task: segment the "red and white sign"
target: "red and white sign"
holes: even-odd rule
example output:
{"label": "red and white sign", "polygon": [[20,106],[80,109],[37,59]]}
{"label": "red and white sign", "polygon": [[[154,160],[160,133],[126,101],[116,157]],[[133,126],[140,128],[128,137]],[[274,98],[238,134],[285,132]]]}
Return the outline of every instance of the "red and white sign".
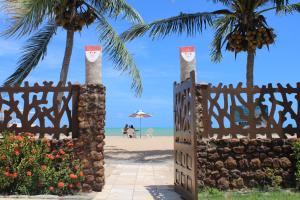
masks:
{"label": "red and white sign", "polygon": [[89,62],[94,62],[98,59],[101,54],[102,49],[101,46],[86,46],[85,49],[85,53],[86,57]]}
{"label": "red and white sign", "polygon": [[181,47],[180,49],[180,53],[182,57],[183,57],[185,61],[190,62],[194,60],[195,58],[195,47],[191,46],[187,46],[185,47]]}

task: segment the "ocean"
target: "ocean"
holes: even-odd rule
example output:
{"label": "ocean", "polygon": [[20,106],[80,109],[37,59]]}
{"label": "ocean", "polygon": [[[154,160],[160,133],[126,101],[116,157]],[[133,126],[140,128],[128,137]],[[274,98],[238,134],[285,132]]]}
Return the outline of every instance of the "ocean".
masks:
{"label": "ocean", "polygon": [[[154,130],[153,135],[154,136],[173,136],[173,128],[151,128]],[[105,128],[105,134],[108,136],[122,136],[122,128]],[[142,135],[145,135],[148,128],[144,127],[146,128],[142,128]],[[141,134],[139,133],[141,132],[137,131],[137,135]]]}

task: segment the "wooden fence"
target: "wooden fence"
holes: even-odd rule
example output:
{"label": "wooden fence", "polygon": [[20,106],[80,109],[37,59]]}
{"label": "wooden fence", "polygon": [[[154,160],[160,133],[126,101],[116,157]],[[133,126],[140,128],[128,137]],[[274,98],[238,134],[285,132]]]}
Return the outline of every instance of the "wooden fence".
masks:
{"label": "wooden fence", "polygon": [[[59,84],[55,87],[52,82],[44,82],[43,85],[35,84],[33,86],[29,86],[28,82],[25,82],[24,86],[20,86],[8,87],[9,86],[0,87],[0,109],[1,113],[0,126],[0,132],[7,131],[18,133],[25,132],[30,132],[35,134],[39,134],[40,138],[44,137],[44,134],[54,135],[54,138],[59,138],[59,134],[64,134],[68,137],[71,132],[73,137],[78,137],[78,118],[77,113],[80,85],[73,85],[69,83],[66,87]],[[59,104],[58,97],[59,94],[63,94],[62,100]]]}
{"label": "wooden fence", "polygon": [[216,87],[209,85],[196,85],[196,98],[197,132],[200,138],[211,138],[215,137],[221,139],[225,137],[235,138],[244,137],[253,138],[261,137],[272,138],[276,137],[285,138],[289,136],[300,137],[300,82],[294,88],[289,84],[285,86],[279,84],[275,87],[271,84],[266,86],[250,88],[243,87],[241,82],[236,88],[232,85],[224,86],[220,84]]}

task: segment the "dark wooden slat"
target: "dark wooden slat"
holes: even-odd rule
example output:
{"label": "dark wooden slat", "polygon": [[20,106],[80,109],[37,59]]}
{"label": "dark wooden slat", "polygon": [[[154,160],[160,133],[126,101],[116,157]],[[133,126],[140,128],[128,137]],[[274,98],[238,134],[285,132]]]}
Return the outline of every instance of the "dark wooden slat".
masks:
{"label": "dark wooden slat", "polygon": [[[62,86],[61,82],[57,86],[53,86],[53,82],[44,82],[43,85],[35,84],[30,87],[28,82],[25,82],[24,86],[19,86],[17,85],[12,87],[8,86],[0,87],[0,109],[4,110],[4,121],[0,123],[0,131],[8,131],[17,133],[26,132],[30,132],[36,134],[40,134],[41,138],[45,134],[53,134],[55,138],[58,138],[60,134],[65,134],[67,137],[72,131],[76,130],[74,134],[78,136],[77,130],[78,132],[77,111],[77,104],[79,96],[79,85],[73,85],[69,82],[67,86]],[[21,123],[21,127],[17,127],[17,125],[11,123],[13,113],[16,113],[16,119]],[[58,102],[57,97],[62,91],[65,95],[62,99],[61,106]],[[67,125],[62,125],[64,116],[67,116]],[[72,102],[73,107],[71,109],[69,104]],[[34,112],[33,116],[29,116],[31,112]],[[46,124],[47,119],[51,124]],[[52,98],[49,98],[50,94]]]}
{"label": "dark wooden slat", "polygon": [[80,85],[78,84],[74,85],[73,84],[72,91],[72,137],[74,138],[78,138],[79,136],[79,128],[78,111],[78,107],[80,91]]}
{"label": "dark wooden slat", "polygon": [[[191,72],[191,78],[179,84],[174,83],[174,141],[174,148],[175,152],[179,152],[181,157],[182,152],[185,159],[190,158],[191,164],[186,163],[183,166],[182,163],[177,163],[177,157],[175,157],[174,167],[175,181],[175,189],[184,199],[191,200],[196,200],[198,194],[197,189],[197,180],[196,151],[196,147],[197,143],[196,138],[196,128],[195,97],[195,73]],[[190,190],[188,188],[187,181],[184,185],[176,182],[176,176],[177,170],[180,174],[184,174],[185,177],[190,177],[191,181]]]}
{"label": "dark wooden slat", "polygon": [[[201,101],[196,103],[203,105],[203,130],[199,136],[203,138],[209,138],[216,134],[219,139],[230,134],[232,138],[237,138],[238,134],[240,134],[253,139],[257,137],[257,134],[266,134],[268,138],[272,138],[272,133],[276,133],[281,137],[286,137],[286,134],[297,134],[298,138],[300,135],[300,105],[300,83],[297,83],[296,88],[289,85],[283,86],[280,84],[275,85],[269,84],[266,86],[259,87],[255,86],[254,88],[242,87],[242,83],[239,83],[235,89],[232,84],[227,87],[220,84],[216,87],[210,85],[206,88],[208,89],[202,88],[200,84],[195,87],[202,96]],[[247,122],[248,127],[238,126],[235,121],[235,113],[239,114],[241,120]],[[258,106],[262,112],[259,116],[255,116],[255,110]],[[261,123],[262,121],[266,127],[257,128],[257,123]],[[244,114],[241,105],[248,110],[248,114]],[[290,125],[285,125],[287,121]],[[268,108],[268,112],[264,111]]]}

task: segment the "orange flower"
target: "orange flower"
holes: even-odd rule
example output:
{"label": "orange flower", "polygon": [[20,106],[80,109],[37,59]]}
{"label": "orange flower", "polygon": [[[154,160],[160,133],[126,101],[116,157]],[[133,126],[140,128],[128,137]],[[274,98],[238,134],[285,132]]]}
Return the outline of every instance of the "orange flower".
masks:
{"label": "orange flower", "polygon": [[1,160],[6,160],[6,156],[4,155],[2,155],[1,158]]}
{"label": "orange flower", "polygon": [[55,157],[58,158],[61,156],[58,154],[57,153]]}
{"label": "orange flower", "polygon": [[31,164],[34,160],[34,158],[30,157],[29,160],[29,161]]}
{"label": "orange flower", "polygon": [[84,176],[83,172],[81,171],[80,170],[79,176],[82,177]]}
{"label": "orange flower", "polygon": [[79,168],[79,166],[77,164],[74,168],[76,169],[74,170],[78,170]]}
{"label": "orange flower", "polygon": [[63,182],[59,182],[58,184],[58,188],[63,188],[65,186]]}
{"label": "orange flower", "polygon": [[46,170],[47,168],[47,166],[45,165],[43,165],[41,166],[42,170]]}
{"label": "orange flower", "polygon": [[8,172],[6,172],[4,173],[6,177],[9,177],[10,175],[10,173]]}
{"label": "orange flower", "polygon": [[51,160],[55,159],[54,158],[54,156],[50,154],[46,154],[46,157],[50,159]]}
{"label": "orange flower", "polygon": [[32,176],[32,172],[31,171],[27,171],[26,174],[28,176]]}
{"label": "orange flower", "polygon": [[54,189],[55,188],[51,186],[47,189],[49,189],[49,191],[53,191]]}
{"label": "orange flower", "polygon": [[31,153],[32,152],[34,154],[38,153],[37,152],[37,150],[36,149],[32,149]]}
{"label": "orange flower", "polygon": [[59,152],[62,156],[63,155],[65,154],[64,150],[60,149],[59,148]]}
{"label": "orange flower", "polygon": [[20,155],[20,151],[19,150],[15,150],[14,152],[16,156],[19,156]]}
{"label": "orange flower", "polygon": [[73,174],[71,174],[68,176],[72,179],[77,179],[78,178],[77,175]]}
{"label": "orange flower", "polygon": [[13,178],[16,178],[18,174],[16,173],[18,172],[14,172],[12,175]]}
{"label": "orange flower", "polygon": [[15,137],[15,139],[21,142],[25,141],[24,140],[24,138],[23,137],[18,135],[18,136]]}

